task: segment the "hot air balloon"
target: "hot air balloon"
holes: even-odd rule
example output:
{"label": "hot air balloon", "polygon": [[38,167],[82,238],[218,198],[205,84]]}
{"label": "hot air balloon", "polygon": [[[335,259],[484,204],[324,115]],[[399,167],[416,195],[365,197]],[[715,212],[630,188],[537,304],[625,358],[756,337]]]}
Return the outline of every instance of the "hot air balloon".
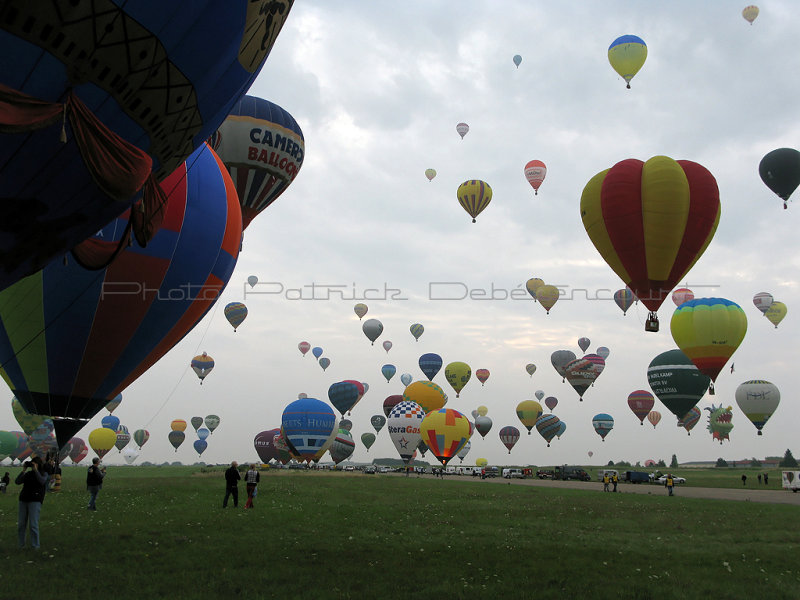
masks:
{"label": "hot air balloon", "polygon": [[117,451],[121,453],[124,448],[128,445],[131,439],[131,436],[127,429],[123,426],[116,432],[116,436],[115,447],[119,450]]}
{"label": "hot air balloon", "polygon": [[140,449],[141,449],[144,444],[149,440],[150,435],[148,431],[143,429],[138,430],[134,431],[133,438],[134,441]]}
{"label": "hot air balloon", "polygon": [[492,427],[493,423],[491,419],[487,416],[483,415],[479,415],[479,416],[475,418],[474,423],[475,428],[483,439],[488,434]]}
{"label": "hot air balloon", "polygon": [[132,465],[139,456],[139,452],[136,449],[132,448],[126,448],[122,453],[123,458],[128,465]]}
{"label": "hot air balloon", "polygon": [[632,291],[626,287],[615,292],[613,297],[615,302],[622,311],[625,316],[627,311],[633,304],[635,297]]}
{"label": "hot air balloon", "polygon": [[180,431],[182,432],[186,430],[187,424],[185,420],[180,419],[176,419],[171,422],[170,427],[172,431]]}
{"label": "hot air balloon", "polygon": [[482,405],[478,407],[477,412],[480,416],[486,416],[488,413],[488,407]]}
{"label": "hot air balloon", "polygon": [[259,282],[258,277],[254,275],[251,275],[247,277],[247,282],[251,287],[252,288]]}
{"label": "hot air balloon", "polygon": [[387,419],[382,415],[375,415],[371,417],[370,422],[373,427],[378,434],[385,424]]}
{"label": "hot air balloon", "polygon": [[659,354],[650,362],[647,372],[648,382],[653,392],[663,405],[679,419],[688,413],[700,400],[708,389],[711,381],[707,374],[702,373],[682,350],[676,349]]}
{"label": "hot air balloon", "polygon": [[418,363],[420,368],[425,376],[431,381],[439,371],[441,369],[443,362],[440,355],[433,353],[427,353],[420,356]]}
{"label": "hot air balloon", "polygon": [[610,354],[610,349],[606,347],[602,346],[599,346],[596,350],[596,354],[605,360],[603,361],[607,360],[607,359]]}
{"label": "hot air balloon", "polygon": [[448,364],[445,368],[445,376],[448,382],[456,393],[456,397],[458,398],[461,391],[471,378],[472,371],[469,365],[463,362],[456,361]]}
{"label": "hot air balloon", "polygon": [[[329,449],[331,457],[335,464],[338,464],[352,455],[355,449],[355,443],[352,436],[349,431],[340,428]],[[376,437],[373,434],[369,433],[363,435]]]}
{"label": "hot air balloon", "polygon": [[572,361],[565,367],[566,379],[579,395],[581,402],[584,393],[590,387],[603,371],[605,366],[605,362],[599,355],[593,354],[588,354],[583,357]]}
{"label": "hot air balloon", "polygon": [[601,438],[604,441],[609,432],[613,429],[614,423],[614,419],[609,414],[603,413],[599,413],[593,417],[592,424],[596,432]]}
{"label": "hot air balloon", "polygon": [[592,451],[588,451],[587,454],[590,459],[593,456],[593,452]]}
{"label": "hot air balloon", "polygon": [[689,435],[692,428],[696,425],[700,418],[702,414],[699,408],[695,406],[679,420],[679,426],[683,426],[687,431],[687,435]]}
{"label": "hot air balloon", "polygon": [[203,417],[198,416],[194,416],[190,418],[190,423],[196,432],[203,424]]}
{"label": "hot air balloon", "polygon": [[351,432],[353,423],[348,419],[341,419],[338,426],[338,429],[344,429]]}
{"label": "hot air balloon", "polygon": [[368,311],[368,306],[363,303],[359,303],[354,306],[354,313],[358,316],[360,321],[367,313]]}
{"label": "hot air balloon", "polygon": [[459,459],[461,463],[463,463],[463,459],[466,457],[469,452],[471,448],[471,440],[469,440],[461,449],[457,454],[457,456]]}
{"label": "hot air balloon", "polygon": [[535,394],[534,394],[537,399],[538,400],[542,400],[543,397],[544,399],[545,393],[543,390],[536,390]]}
{"label": "hot air balloon", "polygon": [[469,440],[472,433],[472,426],[468,419],[461,413],[452,409],[443,408],[426,414],[420,425],[420,434],[422,439],[444,467],[461,449]]}
{"label": "hot air balloon", "polygon": [[403,401],[403,395],[392,395],[387,397],[384,401],[383,406],[383,411],[387,418],[392,410],[398,403]]}
{"label": "hot air balloon", "polygon": [[460,136],[462,140],[468,132],[469,130],[469,125],[465,123],[462,122],[457,124],[456,129],[457,132]]}
{"label": "hot air balloon", "polygon": [[313,398],[306,398],[297,400],[287,405],[282,414],[281,429],[282,435],[291,452],[307,462],[311,460],[317,452],[322,451],[331,442],[330,437],[336,429],[336,418],[332,409],[325,403]]}
{"label": "hot air balloon", "polygon": [[773,301],[765,313],[766,318],[777,328],[779,323],[784,319],[788,311],[787,307],[783,302]]}
{"label": "hot air balloon", "polygon": [[490,371],[487,369],[477,369],[475,374],[477,379],[481,382],[482,386],[488,379],[490,375]]}
{"label": "hot air balloon", "polygon": [[654,405],[655,402],[652,394],[643,390],[635,390],[629,394],[627,402],[632,411],[640,421],[640,425],[643,425],[644,418],[647,418]]}
{"label": "hot air balloon", "polygon": [[391,364],[386,364],[382,366],[381,371],[382,375],[387,379],[387,384],[396,373],[396,367]]}
{"label": "hot air balloon", "polygon": [[661,413],[657,411],[653,410],[648,413],[647,418],[649,422],[653,425],[654,429],[661,419]]}
{"label": "hot air balloon", "polygon": [[559,420],[558,428],[556,432],[557,437],[560,439],[564,432],[566,431],[567,427],[566,423],[562,420],[560,422]]}
{"label": "hot air balloon", "polygon": [[524,166],[524,174],[527,181],[533,188],[535,192],[535,195],[538,195],[538,190],[545,178],[547,170],[545,165],[542,161],[536,160],[531,160]]}
{"label": "hot air balloon", "polygon": [[202,354],[194,357],[191,362],[191,366],[197,376],[200,380],[200,384],[202,385],[204,379],[213,369],[215,365],[213,358],[209,356],[205,351]]}
{"label": "hot air balloon", "polygon": [[708,393],[714,394],[713,383],[720,371],[738,347],[745,335],[747,327],[747,318],[737,303],[721,298],[701,298],[686,302],[676,309],[671,320],[671,330],[673,338],[679,347],[701,371],[710,377],[712,381]]}
{"label": "hot air balloon", "polygon": [[531,363],[528,363],[525,368],[527,373],[532,377],[532,375],[536,372],[537,368],[535,364]]}
{"label": "hot air balloon", "polygon": [[590,339],[585,337],[581,337],[578,341],[578,345],[582,352],[586,352],[591,343]]}
{"label": "hot air balloon", "polygon": [[173,446],[176,452],[185,439],[185,434],[183,431],[179,431],[173,430],[168,433],[168,439],[169,443]]}
{"label": "hot air balloon", "polygon": [[730,440],[729,435],[733,428],[732,419],[732,412],[731,407],[715,406],[713,403],[712,406],[704,409],[709,411],[708,425],[707,428],[712,434],[713,439],[720,442],[720,446],[724,440]]}
{"label": "hot air balloon", "polygon": [[673,291],[671,296],[672,300],[676,306],[680,306],[685,302],[694,299],[694,294],[691,289],[685,288],[678,288]]}
{"label": "hot air balloon", "polygon": [[558,434],[560,419],[554,415],[550,414],[542,414],[537,420],[535,425],[540,435],[546,440],[548,448],[550,446],[550,441]]}
{"label": "hot air balloon", "polygon": [[424,409],[414,402],[404,400],[395,405],[392,409],[387,420],[387,429],[391,439],[404,463],[408,465],[417,447],[420,440],[420,426],[425,416]]}
{"label": "hot air balloon", "polygon": [[16,420],[26,435],[29,435],[46,420],[48,420],[49,416],[28,413],[17,398],[13,396],[11,403],[13,414]]}
{"label": "hot air balloon", "polygon": [[204,427],[201,427],[196,431],[198,438],[202,440],[206,440],[209,436],[211,432],[210,431],[210,430]]}
{"label": "hot air balloon", "polygon": [[312,354],[315,358],[319,360],[323,353],[323,349],[319,347],[314,347],[312,350]]}
{"label": "hot air balloon", "polygon": [[681,280],[703,253],[713,237],[719,221],[720,211],[719,192],[713,175],[699,164],[683,160],[677,161],[665,156],[656,156],[645,162],[629,158],[592,177],[583,190],[580,207],[583,224],[592,242],[606,262],[650,311],[645,330],[658,331],[657,310],[677,282]]}
{"label": "hot air balloon", "polygon": [[517,54],[518,55],[514,55],[512,60],[516,67],[518,68],[522,61],[522,59],[521,55]]}
{"label": "hot air balloon", "polygon": [[374,346],[374,341],[380,336],[383,330],[383,324],[379,320],[375,319],[369,319],[363,323],[362,328],[365,335],[371,342]]}
{"label": "hot air balloon", "polygon": [[212,435],[216,428],[218,428],[221,420],[219,416],[211,414],[204,417],[204,423]]}
{"label": "hot air balloon", "polygon": [[759,163],[759,174],[765,185],[784,201],[784,210],[790,197],[800,183],[800,152],[791,148],[781,148],[772,151],[765,155]]}
{"label": "hot air balloon", "polygon": [[467,180],[458,187],[457,193],[457,197],[462,207],[472,218],[472,222],[476,223],[476,217],[488,206],[492,199],[492,190],[488,183],[480,180]]}
{"label": "hot air balloon", "polygon": [[224,309],[224,314],[229,323],[233,326],[235,332],[248,315],[248,309],[242,302],[233,302],[226,305]]}
{"label": "hot air balloon", "polygon": [[544,400],[545,404],[550,411],[553,411],[558,404],[558,402],[557,398],[552,396],[549,396]]}
{"label": "hot air balloon", "polygon": [[324,371],[327,369],[331,362],[329,358],[325,357],[323,357],[318,360],[320,366],[323,370]]}
{"label": "hot air balloon", "polygon": [[442,388],[435,383],[430,381],[416,381],[407,386],[402,395],[402,399],[406,401],[410,401],[419,405],[426,414],[432,411],[441,409],[447,403],[447,398]]}
{"label": "hot air balloon", "polygon": [[329,402],[339,411],[342,416],[356,404],[359,398],[359,391],[358,387],[355,383],[343,381],[332,384],[329,388],[328,393]]}
{"label": "hot air balloon", "polygon": [[626,87],[630,90],[630,82],[642,67],[647,57],[647,47],[644,41],[640,38],[634,35],[623,35],[612,42],[608,50],[608,58],[612,67],[626,82]]}
{"label": "hot air balloon", "polygon": [[361,435],[361,441],[364,445],[368,451],[376,440],[376,435],[370,432],[368,432]]}
{"label": "hot air balloon", "polygon": [[401,375],[400,379],[404,386],[408,386],[413,380],[413,376],[409,373],[405,373]]}
{"label": "hot air balloon", "polygon": [[485,458],[477,458],[475,462],[476,466],[483,468],[487,466],[489,461]]}
{"label": "hot air balloon", "polygon": [[84,443],[82,447],[78,450],[70,453],[70,459],[72,460],[73,464],[77,464],[87,456],[89,451],[89,447]]}
{"label": "hot air balloon", "polygon": [[117,408],[118,408],[122,401],[122,394],[118,394],[118,395],[108,402],[105,407],[111,414]]}
{"label": "hot air balloon", "polygon": [[304,341],[298,344],[298,348],[303,356],[305,356],[308,351],[309,351],[311,347],[309,343]]}
{"label": "hot air balloon", "polygon": [[256,435],[254,439],[254,447],[262,463],[268,463],[272,460],[279,461],[279,455],[276,447],[274,443],[274,437],[280,433],[280,428],[274,428],[276,429],[266,430],[261,432]]}
{"label": "hot air balloon", "polygon": [[435,169],[431,168],[429,168],[425,170],[425,176],[429,179],[427,180],[431,181],[435,178],[437,173]]}
{"label": "hot air balloon", "polygon": [[754,5],[747,5],[742,11],[742,17],[746,20],[752,25],[754,21],[757,17],[759,13],[759,8]]}
{"label": "hot air balloon", "polygon": [[549,316],[549,311],[555,304],[560,296],[560,292],[558,288],[554,286],[546,284],[538,288],[536,297],[541,306],[546,309],[546,312]]}
{"label": "hot air balloon", "polygon": [[386,350],[387,354],[388,354],[393,345],[391,341],[390,341],[387,340],[382,343],[383,348]]}
{"label": "hot air balloon", "polygon": [[778,407],[780,400],[780,391],[774,384],[763,380],[748,380],[739,385],[735,393],[736,402],[744,414],[754,425],[758,431],[758,435],[762,435],[762,429]]}
{"label": "hot air balloon", "polygon": [[424,331],[424,325],[417,323],[410,325],[410,332],[417,342]]}
{"label": "hot air balloon", "polygon": [[196,451],[200,457],[207,448],[208,444],[206,440],[198,439],[193,442],[193,446],[195,451]]}
{"label": "hot air balloon", "polygon": [[228,170],[235,185],[242,212],[243,229],[247,228],[253,218],[273,203],[293,182],[302,166],[305,153],[303,133],[296,121],[286,110],[267,100],[244,94],[236,103],[210,140],[212,146]]}
{"label": "hot air balloon", "polygon": [[508,453],[510,454],[520,437],[520,431],[516,427],[510,426],[504,426],[499,432],[500,439],[504,446],[508,449]]}
{"label": "hot air balloon", "polygon": [[530,278],[526,283],[526,289],[533,299],[537,302],[537,295],[538,289],[545,285],[544,281],[539,278]]}
{"label": "hot air balloon", "polygon": [[292,5],[285,1],[260,13],[259,6],[240,0],[231,4],[211,6],[201,11],[181,11],[176,5],[71,4],[43,9],[21,1],[6,5],[10,18],[3,20],[2,55],[14,57],[1,74],[5,106],[0,161],[3,174],[4,222],[10,224],[0,240],[0,289],[37,271],[89,237],[134,205],[130,214],[134,233],[143,246],[158,228],[164,201],[157,184],[166,192],[165,178],[216,130],[238,96],[254,82]]}
{"label": "hot air balloon", "polygon": [[101,419],[101,426],[109,429],[115,432],[117,431],[120,425],[120,419],[112,415],[107,415]]}
{"label": "hot air balloon", "polygon": [[516,412],[517,416],[530,435],[532,428],[535,427],[537,419],[544,413],[542,407],[538,402],[531,400],[526,400],[519,403],[516,408]]}
{"label": "hot air balloon", "polygon": [[101,459],[114,447],[117,437],[116,432],[106,428],[102,427],[89,432],[88,440],[89,444],[96,454]]}
{"label": "hot air balloon", "polygon": [[773,302],[774,300],[773,296],[769,293],[765,292],[761,292],[754,295],[753,302],[756,307],[762,314],[766,314],[767,311]]}

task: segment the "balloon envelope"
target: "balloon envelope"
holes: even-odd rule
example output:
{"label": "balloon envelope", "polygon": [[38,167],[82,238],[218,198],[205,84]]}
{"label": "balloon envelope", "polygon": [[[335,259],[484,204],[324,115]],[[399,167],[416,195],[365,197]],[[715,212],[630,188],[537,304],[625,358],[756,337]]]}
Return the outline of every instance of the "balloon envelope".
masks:
{"label": "balloon envelope", "polygon": [[481,368],[476,370],[475,375],[476,373],[476,378],[480,381],[482,385],[487,381],[490,376],[490,370]]}
{"label": "balloon envelope", "polygon": [[116,432],[104,427],[101,427],[90,432],[88,439],[89,444],[92,449],[101,460],[114,446],[117,438]]}
{"label": "balloon envelope", "polygon": [[409,328],[411,333],[414,338],[418,341],[424,331],[424,326],[418,323],[414,323]]}
{"label": "balloon envelope", "polygon": [[531,400],[526,400],[519,403],[516,408],[516,413],[523,426],[527,428],[529,435],[539,417],[543,414],[543,410],[541,406],[538,402]]}
{"label": "balloon envelope", "polygon": [[630,393],[627,401],[630,408],[635,415],[640,421],[641,426],[652,409],[655,402],[652,394],[644,390],[637,390]]}
{"label": "balloon envelope", "polygon": [[187,424],[185,420],[177,419],[171,422],[170,426],[172,431],[180,431],[182,432],[186,430]]}
{"label": "balloon envelope", "polygon": [[647,416],[648,421],[652,424],[654,429],[661,419],[661,413],[657,411],[650,411]]}
{"label": "balloon envelope", "polygon": [[[350,432],[344,429],[339,429],[329,449],[331,457],[336,465],[348,458],[353,454],[355,447],[355,443]],[[364,434],[367,435],[375,435],[373,434]]]}
{"label": "balloon envelope", "polygon": [[214,359],[205,352],[201,354],[194,357],[191,362],[191,366],[197,376],[200,380],[201,384],[205,378],[213,369],[215,365]]}
{"label": "balloon envelope", "polygon": [[762,435],[762,429],[778,407],[780,400],[780,390],[773,384],[764,380],[748,380],[739,385],[735,393],[737,405],[758,430],[758,435]]}
{"label": "balloon envelope", "polygon": [[770,152],[761,159],[759,166],[759,174],[764,184],[784,201],[784,209],[791,195],[800,183],[800,152],[791,148],[780,148]]}
{"label": "balloon envelope", "polygon": [[359,303],[354,306],[354,313],[358,316],[360,320],[367,314],[368,310],[368,306],[363,303]]}
{"label": "balloon envelope", "polygon": [[783,302],[773,301],[764,314],[769,321],[777,328],[779,323],[784,319],[788,311],[787,307]]}
{"label": "balloon envelope", "polygon": [[421,438],[440,462],[444,466],[454,457],[468,441],[472,432],[472,427],[468,419],[461,413],[452,409],[443,408],[427,414],[420,424]]}
{"label": "balloon envelope", "polygon": [[504,426],[499,432],[500,439],[504,446],[508,449],[508,453],[510,454],[520,437],[520,431],[516,427],[510,426]]}
{"label": "balloon envelope", "polygon": [[591,343],[590,339],[585,337],[581,337],[578,341],[578,345],[580,348],[583,353],[587,350]]}
{"label": "balloon envelope", "polygon": [[383,406],[383,411],[387,418],[394,407],[400,402],[404,401],[403,395],[392,395],[387,397],[384,401]]}
{"label": "balloon envelope", "polygon": [[608,434],[613,428],[614,424],[614,419],[609,414],[603,413],[599,413],[593,417],[592,424],[596,432],[600,436],[603,441]]}
{"label": "balloon envelope", "polygon": [[474,419],[474,424],[475,428],[483,439],[488,434],[491,429],[493,424],[492,419],[484,415],[480,415]]}
{"label": "balloon envelope", "polygon": [[549,310],[554,306],[560,296],[560,292],[558,288],[554,286],[545,284],[537,289],[536,296],[537,300],[549,315]]}
{"label": "balloon envelope", "polygon": [[196,452],[200,455],[207,449],[208,444],[206,440],[202,439],[198,439],[193,442],[193,446]]}
{"label": "balloon envelope", "polygon": [[120,419],[112,415],[107,415],[101,419],[101,426],[116,432],[120,425]]}
{"label": "balloon envelope", "polygon": [[545,404],[550,411],[553,411],[558,404],[558,400],[557,398],[552,396],[549,396],[544,400]]}
{"label": "balloon envelope", "polygon": [[212,434],[220,424],[220,417],[216,415],[210,414],[212,415],[207,415],[204,419],[204,424]]}
{"label": "balloon envelope", "polygon": [[190,418],[190,423],[196,432],[203,424],[203,417],[195,416]]}
{"label": "balloon envelope", "polygon": [[278,451],[274,443],[274,437],[280,433],[279,427],[274,429],[266,430],[259,433],[254,437],[254,447],[262,463],[267,463],[273,460],[279,461],[279,456]]}
{"label": "balloon envelope", "polygon": [[747,5],[742,11],[742,15],[744,19],[748,21],[751,25],[757,17],[759,13],[759,8],[754,5]]}
{"label": "balloon envelope", "polygon": [[766,313],[769,308],[774,300],[773,296],[769,293],[765,292],[761,292],[754,295],[753,302],[757,309],[763,313]]}
{"label": "balloon envelope", "polygon": [[331,362],[329,358],[325,357],[323,357],[318,360],[320,366],[323,370],[324,371],[327,369]]}
{"label": "balloon envelope", "polygon": [[312,350],[312,354],[315,358],[319,359],[320,357],[323,353],[323,349],[319,347],[314,347]]}
{"label": "balloon envelope", "polygon": [[532,160],[525,165],[524,170],[525,178],[535,191],[535,194],[538,195],[538,190],[545,178],[547,170],[545,165],[542,161],[536,160]]}
{"label": "balloon envelope", "polygon": [[461,391],[468,382],[470,380],[472,372],[470,367],[466,362],[450,362],[445,368],[445,376],[448,382],[456,393],[456,397],[458,398]]}
{"label": "balloon envelope", "polygon": [[341,381],[333,384],[329,387],[328,394],[329,400],[334,407],[339,411],[342,416],[355,405],[359,398],[359,392],[358,388],[354,383]]}
{"label": "balloon envelope", "polygon": [[584,393],[597,379],[604,369],[605,365],[603,358],[595,354],[588,354],[583,357],[572,361],[565,367],[566,379],[579,395],[581,400]]}
{"label": "balloon envelope", "polygon": [[185,439],[185,434],[183,431],[179,431],[173,430],[168,433],[168,440],[171,445],[175,448],[176,452],[179,447]]}
{"label": "balloon envelope", "polygon": [[560,421],[559,418],[551,414],[542,414],[537,420],[535,426],[542,437],[546,440],[548,447],[553,438],[558,434]]}
{"label": "balloon envelope", "polygon": [[134,441],[140,449],[149,439],[150,435],[148,431],[143,429],[138,430],[134,431],[133,438]]}
{"label": "balloon envelope", "polygon": [[469,125],[465,123],[462,122],[457,124],[456,129],[457,132],[463,140],[464,136],[468,133],[469,129]]}
{"label": "balloon envelope", "polygon": [[369,319],[363,323],[362,328],[365,335],[371,342],[373,344],[376,339],[380,336],[383,330],[383,324],[379,320],[375,319]]}
{"label": "balloon envelope", "polygon": [[651,361],[647,370],[648,382],[653,392],[662,404],[679,419],[688,413],[700,400],[708,389],[711,381],[709,377],[700,371],[683,351],[679,349],[674,349],[660,354]]}
{"label": "balloon envelope", "polygon": [[308,461],[323,447],[332,433],[335,429],[337,420],[331,407],[317,399],[311,398],[304,398],[295,401],[286,406],[282,414],[282,420],[281,431],[289,447],[295,454]]}
{"label": "balloon envelope", "polygon": [[139,456],[139,452],[133,448],[126,448],[122,453],[123,457],[125,461],[128,465],[132,464]]}
{"label": "balloon envelope", "polygon": [[694,299],[694,294],[691,289],[685,288],[678,288],[672,292],[672,300],[675,305],[679,306],[685,302]]}
{"label": "balloon envelope", "polygon": [[612,67],[626,82],[628,88],[630,88],[630,82],[643,65],[647,57],[647,47],[644,41],[640,38],[634,35],[623,35],[612,42],[608,50],[608,58]]}
{"label": "balloon envelope", "polygon": [[413,380],[413,376],[409,373],[405,373],[401,375],[400,379],[404,386],[408,386]]}
{"label": "balloon envelope", "polygon": [[514,55],[512,60],[516,67],[518,68],[522,61],[522,56],[518,54],[516,55]]}
{"label": "balloon envelope", "polygon": [[633,304],[635,300],[635,297],[632,291],[626,287],[615,292],[613,297],[616,304],[622,310],[624,315],[625,315],[627,311]]}
{"label": "balloon envelope", "polygon": [[457,197],[462,207],[472,218],[472,222],[476,223],[476,217],[488,206],[492,199],[492,189],[486,182],[479,180],[469,180],[462,183],[458,188],[457,193]]}
{"label": "balloon envelope", "polygon": [[403,400],[393,407],[387,420],[387,429],[391,439],[404,463],[408,464],[420,441],[420,425],[425,417],[425,413],[422,408],[414,402]]}
{"label": "balloon envelope", "polygon": [[425,170],[425,176],[429,179],[427,180],[432,181],[436,176],[436,170],[431,168],[429,168]]}
{"label": "balloon envelope", "polygon": [[203,427],[202,427],[196,430],[197,435],[200,440],[206,440],[210,434],[210,432],[207,428]]}
{"label": "balloon envelope", "polygon": [[122,398],[122,394],[119,394],[107,403],[105,408],[111,413],[121,404]]}
{"label": "balloon envelope", "polygon": [[395,365],[390,364],[386,364],[382,366],[381,371],[382,375],[387,379],[387,384],[396,373],[396,369]]}
{"label": "balloon envelope", "polygon": [[531,363],[530,363],[526,365],[526,371],[532,378],[532,375],[536,372],[537,368],[535,364]]}
{"label": "balloon envelope", "polygon": [[413,382],[406,387],[402,395],[403,400],[419,404],[425,413],[441,409],[446,403],[446,395],[440,386],[432,381],[419,381]]}
{"label": "balloon envelope", "polygon": [[372,425],[378,434],[384,426],[386,422],[386,417],[382,415],[373,415],[370,420],[371,425]]}
{"label": "balloon envelope", "polygon": [[234,327],[234,333],[248,315],[248,309],[242,302],[233,302],[226,305],[224,309],[224,314],[229,323]]}
{"label": "balloon envelope", "polygon": [[364,446],[369,450],[374,443],[376,439],[376,435],[370,432],[367,432],[361,435],[361,440]]}
{"label": "balloon envelope", "polygon": [[442,367],[443,362],[440,355],[433,353],[427,353],[420,356],[418,363],[420,368],[429,381],[432,380]]}

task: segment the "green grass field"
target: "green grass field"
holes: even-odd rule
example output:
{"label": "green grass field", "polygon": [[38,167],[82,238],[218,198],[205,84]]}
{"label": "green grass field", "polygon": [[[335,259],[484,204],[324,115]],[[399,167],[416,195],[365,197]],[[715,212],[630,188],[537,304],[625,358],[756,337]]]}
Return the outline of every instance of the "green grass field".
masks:
{"label": "green grass field", "polygon": [[352,473],[285,471],[264,472],[254,510],[221,509],[224,486],[221,470],[205,473],[191,467],[111,467],[95,513],[87,511],[84,468],[65,469],[63,491],[47,495],[42,511],[40,552],[16,549],[17,485],[0,498],[0,560],[0,598],[59,597],[114,598],[486,598],[695,598],[800,598],[798,508],[793,506],[670,497],[665,495],[603,494],[595,484],[584,491],[498,484],[465,478],[438,479]]}

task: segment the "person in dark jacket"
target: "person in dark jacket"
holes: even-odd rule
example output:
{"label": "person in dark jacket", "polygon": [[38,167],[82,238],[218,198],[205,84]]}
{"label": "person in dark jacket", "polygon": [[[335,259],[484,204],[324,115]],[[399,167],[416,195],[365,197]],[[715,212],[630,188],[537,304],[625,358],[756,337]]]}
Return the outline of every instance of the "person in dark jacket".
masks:
{"label": "person in dark jacket", "polygon": [[226,489],[225,496],[223,502],[223,508],[227,507],[229,497],[232,496],[234,508],[238,507],[238,483],[241,479],[241,476],[238,470],[238,464],[236,461],[232,461],[231,466],[225,471]]}
{"label": "person in dark jacket", "polygon": [[39,528],[39,520],[41,508],[44,499],[47,477],[42,468],[42,459],[37,456],[30,460],[25,462],[22,471],[15,480],[16,484],[23,486],[19,496],[18,523],[18,539],[20,548],[24,548],[26,543],[26,527],[30,532],[30,544],[33,549],[38,549],[40,545]]}
{"label": "person in dark jacket", "polygon": [[90,496],[87,508],[89,510],[96,511],[96,499],[103,482],[106,471],[105,467],[101,468],[99,465],[101,460],[97,457],[92,460],[92,464],[88,469],[86,483]]}
{"label": "person in dark jacket", "polygon": [[7,492],[7,488],[10,483],[10,477],[9,472],[5,472],[5,474],[0,481],[0,490],[3,494]]}

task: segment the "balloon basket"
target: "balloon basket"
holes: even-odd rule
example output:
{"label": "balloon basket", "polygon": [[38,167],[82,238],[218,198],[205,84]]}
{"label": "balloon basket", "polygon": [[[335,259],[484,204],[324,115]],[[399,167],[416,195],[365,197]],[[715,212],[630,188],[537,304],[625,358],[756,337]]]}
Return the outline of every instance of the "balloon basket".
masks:
{"label": "balloon basket", "polygon": [[647,319],[645,323],[645,331],[652,332],[659,332],[659,323],[657,315],[655,312],[650,312]]}

